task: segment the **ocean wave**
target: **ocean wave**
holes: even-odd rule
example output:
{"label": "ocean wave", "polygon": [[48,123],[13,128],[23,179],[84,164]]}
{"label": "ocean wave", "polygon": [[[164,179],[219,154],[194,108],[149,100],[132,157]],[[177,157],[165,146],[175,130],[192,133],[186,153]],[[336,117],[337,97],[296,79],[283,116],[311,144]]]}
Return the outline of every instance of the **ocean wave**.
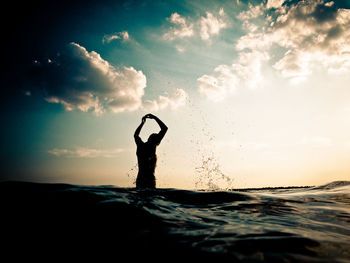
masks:
{"label": "ocean wave", "polygon": [[125,256],[129,259],[158,260],[205,260],[245,262],[350,262],[350,181],[339,181],[317,187],[301,188],[260,189],[241,191],[196,191],[172,189],[147,189],[123,188],[111,186],[82,186],[63,184],[45,184],[18,182],[0,182],[0,193],[3,225],[6,230],[2,237],[7,241],[4,251],[13,251],[24,250],[37,256],[44,250],[56,255],[67,256],[68,252],[80,258],[101,257],[118,257]]}
{"label": "ocean wave", "polygon": [[313,188],[316,189],[325,189],[327,190],[336,188],[341,187],[348,186],[350,185],[350,181],[335,181],[321,186],[315,187]]}

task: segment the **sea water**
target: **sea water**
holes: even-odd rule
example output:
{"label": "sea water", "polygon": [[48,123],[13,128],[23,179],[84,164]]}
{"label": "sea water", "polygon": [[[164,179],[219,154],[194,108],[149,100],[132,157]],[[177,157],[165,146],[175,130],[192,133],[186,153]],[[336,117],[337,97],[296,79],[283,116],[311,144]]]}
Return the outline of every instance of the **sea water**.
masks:
{"label": "sea water", "polygon": [[196,191],[172,189],[150,189],[120,188],[112,186],[82,186],[63,184],[47,184],[16,182],[0,182],[2,229],[3,250],[15,257],[21,256],[39,258],[47,252],[53,257],[88,259],[93,256],[98,259],[108,256],[116,261],[123,256],[129,261],[136,259],[163,261],[176,260],[199,262],[205,260],[220,262],[350,262],[350,181],[340,181],[317,187],[301,188],[275,188],[216,191]]}

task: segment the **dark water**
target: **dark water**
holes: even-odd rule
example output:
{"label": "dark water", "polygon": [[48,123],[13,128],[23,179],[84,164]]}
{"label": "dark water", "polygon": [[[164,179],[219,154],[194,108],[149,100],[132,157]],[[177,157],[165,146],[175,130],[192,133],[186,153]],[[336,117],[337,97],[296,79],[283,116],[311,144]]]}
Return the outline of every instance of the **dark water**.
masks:
{"label": "dark water", "polygon": [[93,259],[101,263],[106,259],[116,261],[153,260],[159,262],[175,261],[252,262],[350,262],[350,182],[341,181],[328,184],[321,187],[281,189],[259,189],[243,191],[218,191],[212,192],[179,190],[173,189],[137,190],[133,188],[120,188],[108,186],[81,186],[62,184],[45,184],[14,182],[0,182],[2,232],[1,237],[4,242],[1,250],[14,258],[19,257],[41,259],[49,261],[55,258],[80,260]]}

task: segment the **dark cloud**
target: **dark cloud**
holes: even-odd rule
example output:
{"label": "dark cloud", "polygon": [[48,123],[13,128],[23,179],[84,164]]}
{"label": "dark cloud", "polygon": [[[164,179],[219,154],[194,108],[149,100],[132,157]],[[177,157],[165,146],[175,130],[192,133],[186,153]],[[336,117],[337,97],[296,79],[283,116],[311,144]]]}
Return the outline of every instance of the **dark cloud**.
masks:
{"label": "dark cloud", "polygon": [[344,31],[344,28],[338,24],[337,24],[331,28],[327,33],[327,36],[326,40],[338,39],[336,38],[341,37]]}
{"label": "dark cloud", "polygon": [[[78,38],[78,29],[79,25],[76,21],[80,18],[84,21],[86,17],[85,13],[93,7],[93,1],[80,1],[54,0],[52,1],[11,1],[5,4],[2,10],[4,15],[1,18],[2,25],[5,25],[2,40],[2,49],[3,53],[2,60],[2,86],[8,103],[4,106],[3,110],[9,110],[14,101],[18,102],[25,89],[25,82],[28,72],[32,70],[32,64],[35,59],[43,61],[57,52],[64,45]],[[12,107],[14,110],[20,106]],[[84,31],[81,27],[79,31]]]}
{"label": "dark cloud", "polygon": [[33,61],[33,69],[27,82],[32,89],[39,89],[43,91],[45,99],[49,102],[62,104],[66,110],[78,109],[85,112],[91,110],[100,115],[104,110],[109,109],[115,112],[132,111],[141,107],[141,101],[146,85],[146,76],[140,71],[138,71],[131,67],[125,67],[118,69],[110,64],[97,53],[93,51],[89,52],[83,47],[75,43],[70,43],[65,49],[54,58],[43,61]]}
{"label": "dark cloud", "polygon": [[[1,104],[1,110],[5,112],[11,108],[16,109],[33,100],[40,93],[47,101],[60,103],[67,109],[79,109],[84,111],[88,109],[98,112],[108,109],[115,112],[120,112],[126,110],[134,110],[143,106],[141,100],[146,82],[145,77],[141,71],[135,70],[132,66],[116,68],[107,61],[100,57],[106,50],[106,45],[102,45],[101,40],[106,33],[117,32],[126,28],[116,28],[120,25],[130,25],[134,24],[139,27],[139,21],[134,21],[131,17],[136,12],[149,12],[136,2],[131,5],[139,7],[138,11],[127,8],[129,1],[112,0],[96,1],[91,0],[83,1],[55,0],[51,1],[39,1],[11,2],[4,7],[6,15],[2,17],[2,22],[6,25],[5,36],[2,41],[4,45],[4,57],[2,63],[4,67],[2,81],[3,93],[7,97],[6,102]],[[127,31],[120,31],[124,40],[128,39]],[[128,64],[124,59],[120,64]],[[76,46],[67,43],[80,43]],[[89,52],[86,50],[97,50],[99,53],[93,51]]]}
{"label": "dark cloud", "polygon": [[316,23],[324,23],[329,21],[333,21],[336,19],[337,13],[337,9],[335,5],[333,4],[325,5],[324,2],[318,2],[314,8],[313,12],[310,15],[310,17],[314,18]]}
{"label": "dark cloud", "polygon": [[169,107],[175,109],[179,106],[184,106],[187,95],[182,89],[178,89],[173,95],[161,96],[156,100],[148,100],[143,103],[144,90],[146,86],[146,77],[143,72],[132,67],[126,67],[116,68],[94,51],[89,52],[82,46],[76,43],[70,43],[63,51],[53,58],[42,61],[34,60],[31,72],[26,80],[26,85],[29,89],[30,94],[34,90],[41,90],[47,102],[62,104],[66,110],[72,110],[77,109],[85,112],[92,111],[96,114],[99,115],[108,110],[117,113],[127,111],[133,111],[143,108],[151,109],[156,111]]}
{"label": "dark cloud", "polygon": [[1,19],[2,25],[5,25],[4,32],[2,39],[3,55],[4,75],[3,81],[7,82],[4,86],[10,89],[18,88],[12,80],[21,78],[31,66],[33,59],[41,60],[41,61],[51,57],[66,44],[72,42],[85,43],[89,36],[94,35],[103,35],[103,30],[111,24],[107,21],[98,26],[96,24],[96,20],[103,18],[106,20],[106,12],[112,13],[116,9],[120,7],[124,1],[95,1],[91,0],[81,1],[58,0],[46,1],[39,1],[11,1],[5,4],[2,10],[4,14]]}
{"label": "dark cloud", "polygon": [[311,24],[316,24],[325,23],[331,21],[335,19],[337,14],[337,8],[335,5],[330,3],[328,4],[323,1],[300,1],[294,5],[290,6],[291,7],[290,12],[293,12],[294,19],[301,21],[306,21]]}

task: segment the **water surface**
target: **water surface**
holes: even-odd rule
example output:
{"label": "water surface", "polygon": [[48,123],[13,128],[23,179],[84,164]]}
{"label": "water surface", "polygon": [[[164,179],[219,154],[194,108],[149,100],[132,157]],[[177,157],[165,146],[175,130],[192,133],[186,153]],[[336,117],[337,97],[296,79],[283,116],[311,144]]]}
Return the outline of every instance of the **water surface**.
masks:
{"label": "water surface", "polygon": [[15,182],[4,182],[0,184],[2,215],[6,243],[4,251],[26,251],[27,255],[40,256],[45,251],[57,256],[74,255],[80,259],[94,257],[101,259],[108,256],[116,259],[123,256],[129,259],[160,260],[213,260],[235,262],[350,262],[350,182],[340,181],[317,187],[280,189],[253,189],[242,191],[195,191],[172,189],[138,190],[134,188],[120,188],[112,186],[82,186],[63,184],[46,184]]}

